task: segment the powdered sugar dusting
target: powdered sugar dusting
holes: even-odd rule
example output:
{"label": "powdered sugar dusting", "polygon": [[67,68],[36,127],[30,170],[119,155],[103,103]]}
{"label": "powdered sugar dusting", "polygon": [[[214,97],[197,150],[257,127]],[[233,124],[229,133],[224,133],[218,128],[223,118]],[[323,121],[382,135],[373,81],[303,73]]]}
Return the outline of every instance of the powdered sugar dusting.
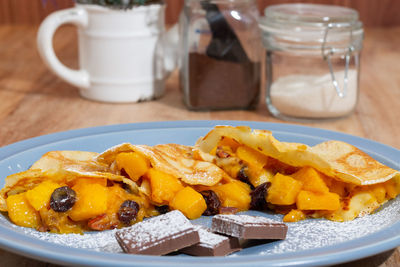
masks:
{"label": "powdered sugar dusting", "polygon": [[228,240],[228,237],[227,237],[213,233],[203,227],[198,225],[194,225],[194,229],[199,232],[200,242],[201,243],[197,244],[203,247],[212,248],[218,247],[217,246],[226,240]]}
{"label": "powdered sugar dusting", "polygon": [[128,245],[132,248],[140,248],[140,250],[144,250],[159,243],[162,240],[172,235],[176,237],[186,234],[188,230],[193,230],[193,226],[187,218],[178,210],[175,210],[159,216],[153,217],[145,221],[140,222],[126,229],[122,230],[118,233],[121,241]]}
{"label": "powdered sugar dusting", "polygon": [[[230,255],[227,257],[238,256],[242,254],[263,255],[280,254],[288,252],[299,251],[320,248],[337,244],[372,234],[392,225],[400,220],[400,197],[385,204],[381,210],[373,214],[347,222],[339,223],[321,219],[309,219],[294,223],[287,223],[288,227],[288,231],[286,239],[281,241],[276,241],[243,250]],[[48,242],[74,248],[106,252],[118,253],[122,251],[115,238],[115,232],[124,230],[114,230],[88,233],[83,235],[73,234],[64,235],[47,233],[42,233],[30,228],[19,227],[11,223],[4,215],[0,215],[0,223],[2,226],[31,237]],[[276,221],[282,221],[282,215],[271,214],[255,211],[249,211],[244,214],[261,216],[265,216]],[[193,222],[210,228],[211,223],[211,217],[202,217]]]}
{"label": "powdered sugar dusting", "polygon": [[215,219],[220,219],[225,221],[232,222],[242,225],[253,225],[255,226],[269,224],[282,224],[279,221],[259,216],[252,216],[243,214],[239,215],[235,214],[222,214],[214,216]]}

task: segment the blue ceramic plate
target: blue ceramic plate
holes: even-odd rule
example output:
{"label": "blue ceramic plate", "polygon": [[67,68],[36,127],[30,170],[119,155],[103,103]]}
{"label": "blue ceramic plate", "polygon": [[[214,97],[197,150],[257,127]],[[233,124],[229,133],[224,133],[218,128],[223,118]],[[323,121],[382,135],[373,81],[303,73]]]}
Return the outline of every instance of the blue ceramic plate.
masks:
{"label": "blue ceramic plate", "polygon": [[[329,265],[351,261],[392,249],[400,245],[400,200],[396,199],[387,203],[384,207],[374,214],[345,223],[332,222],[325,220],[308,220],[289,224],[288,239],[250,247],[227,257],[193,257],[184,255],[164,256],[150,256],[128,255],[122,253],[99,251],[82,242],[60,242],[66,235],[43,234],[11,224],[4,214],[0,214],[0,247],[11,252],[54,263],[73,265],[119,266],[202,266],[206,265],[219,266],[298,266]],[[300,142],[312,145],[331,139],[341,140],[353,144],[383,163],[395,169],[399,169],[400,150],[362,138],[336,132],[307,127],[285,124],[239,121],[175,121],[170,122],[141,123],[99,127],[75,130],[37,137],[0,148],[0,176],[3,178],[13,173],[25,170],[46,152],[52,150],[81,150],[101,152],[114,145],[125,142],[153,145],[161,143],[177,143],[185,145],[193,145],[197,139],[205,134],[216,125],[246,125],[256,129],[270,129],[276,138],[282,141]],[[94,240],[102,240],[105,233],[92,233],[84,236]],[[259,212],[247,212],[253,214],[280,219],[279,215]],[[195,223],[208,224],[210,218],[199,218]],[[0,186],[4,187],[4,179],[1,179]],[[64,245],[74,243],[71,247]]]}

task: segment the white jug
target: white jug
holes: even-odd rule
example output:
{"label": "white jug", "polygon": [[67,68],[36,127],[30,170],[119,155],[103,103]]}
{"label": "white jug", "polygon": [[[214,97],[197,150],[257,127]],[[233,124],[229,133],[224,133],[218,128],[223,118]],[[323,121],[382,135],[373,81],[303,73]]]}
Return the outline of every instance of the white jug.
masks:
{"label": "white jug", "polygon": [[[89,99],[106,102],[135,102],[157,98],[163,94],[165,80],[168,75],[176,66],[176,46],[178,35],[177,27],[173,28],[167,38],[169,46],[164,46],[165,30],[164,19],[165,5],[159,4],[135,7],[131,9],[121,10],[95,5],[76,4],[74,8],[54,12],[44,20],[39,29],[37,37],[38,50],[44,62],[54,73],[67,82],[78,87],[82,96]],[[80,70],[74,70],[67,67],[60,62],[55,54],[52,44],[53,35],[59,26],[70,23],[78,26],[79,58]],[[166,53],[169,58],[164,58]]]}

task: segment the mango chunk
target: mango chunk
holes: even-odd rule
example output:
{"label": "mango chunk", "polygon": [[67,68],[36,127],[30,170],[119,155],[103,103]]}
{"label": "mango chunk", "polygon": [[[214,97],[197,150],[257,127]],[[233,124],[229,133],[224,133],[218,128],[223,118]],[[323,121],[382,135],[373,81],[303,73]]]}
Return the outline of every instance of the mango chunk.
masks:
{"label": "mango chunk", "polygon": [[302,187],[302,183],[299,181],[289,176],[284,175],[277,173],[273,178],[267,194],[266,201],[272,204],[281,205],[290,205],[296,203],[297,196],[300,191]]}
{"label": "mango chunk", "polygon": [[170,203],[171,208],[176,210],[180,210],[187,218],[191,219],[195,219],[200,217],[207,208],[206,202],[201,194],[190,187],[186,187],[179,191],[175,196]]}
{"label": "mango chunk", "polygon": [[184,188],[180,181],[178,179],[171,175],[155,169],[151,168],[147,174],[150,180],[151,190],[151,198],[155,203],[160,204],[168,204],[174,197],[176,193]]}
{"label": "mango chunk", "polygon": [[26,198],[26,193],[19,193],[21,194],[13,195],[9,196],[6,200],[9,218],[10,218],[12,222],[19,226],[35,228],[39,226],[40,222],[40,217],[38,212],[31,206]]}
{"label": "mango chunk", "polygon": [[86,220],[97,216],[106,213],[107,209],[108,196],[108,192],[107,187],[94,183],[85,184],[85,183],[76,184],[72,189],[76,192],[77,200],[74,205],[69,212],[69,216],[72,220],[77,221]]}
{"label": "mango chunk", "polygon": [[261,169],[266,165],[268,161],[268,157],[258,151],[246,146],[241,146],[237,148],[236,153],[237,157],[239,158],[245,162],[249,165],[252,166],[257,169]]}
{"label": "mango chunk", "polygon": [[134,152],[131,152],[127,153],[121,153],[117,155],[116,160],[117,166],[119,170],[124,169],[125,171],[133,181],[136,181],[147,172],[150,168],[150,162],[149,160],[138,153]]}
{"label": "mango chunk", "polygon": [[241,144],[234,139],[226,136],[222,136],[217,145],[218,146],[225,146],[230,147],[232,151],[236,151],[237,149],[240,145]]}
{"label": "mango chunk", "polygon": [[55,189],[56,189],[62,186],[61,185],[52,181],[48,180],[47,180],[32,189],[27,191],[26,194],[26,199],[28,200],[30,205],[37,211],[44,207],[49,207],[50,201],[51,196]]}
{"label": "mango chunk", "polygon": [[250,194],[251,190],[249,186],[245,183],[238,181],[231,181],[229,183],[213,187],[212,189],[218,196],[220,200],[223,207],[236,207],[241,211],[249,209],[251,199]]}
{"label": "mango chunk", "polygon": [[323,178],[321,174],[311,167],[304,167],[299,170],[296,173],[292,174],[292,177],[302,182],[303,184],[302,190],[303,188],[303,190],[315,192],[320,193],[324,193],[329,192],[329,189],[325,183]]}
{"label": "mango chunk", "polygon": [[284,216],[283,221],[286,222],[296,222],[302,220],[304,220],[306,217],[305,213],[303,211],[296,209],[292,209],[289,213]]}
{"label": "mango chunk", "polygon": [[296,204],[298,209],[303,210],[327,210],[332,211],[340,209],[340,198],[338,194],[327,192],[329,193],[317,193],[303,190],[298,194]]}

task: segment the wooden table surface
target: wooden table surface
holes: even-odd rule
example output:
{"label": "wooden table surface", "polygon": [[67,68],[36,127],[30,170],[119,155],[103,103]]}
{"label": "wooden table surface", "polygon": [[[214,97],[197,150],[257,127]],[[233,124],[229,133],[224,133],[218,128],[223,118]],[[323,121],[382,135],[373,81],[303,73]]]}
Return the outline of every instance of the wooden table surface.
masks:
{"label": "wooden table surface", "polygon": [[[28,138],[78,128],[125,123],[173,120],[220,120],[242,120],[272,122],[283,122],[270,116],[264,102],[260,101],[259,107],[254,111],[240,111],[196,112],[188,111],[183,104],[181,94],[178,88],[178,77],[175,72],[167,81],[165,95],[158,100],[133,104],[111,104],[95,102],[83,99],[79,95],[78,90],[62,81],[50,72],[41,61],[36,50],[36,26],[0,26],[0,147]],[[361,63],[361,90],[358,104],[354,113],[343,119],[302,124],[351,134],[367,138],[400,149],[400,27],[390,28],[367,29]],[[57,32],[54,42],[56,53],[67,66],[77,67],[77,57],[76,30],[71,26],[65,26]],[[349,264],[347,266],[400,266],[399,248],[394,250]],[[56,266],[50,264],[26,258],[0,249],[0,266]]]}

